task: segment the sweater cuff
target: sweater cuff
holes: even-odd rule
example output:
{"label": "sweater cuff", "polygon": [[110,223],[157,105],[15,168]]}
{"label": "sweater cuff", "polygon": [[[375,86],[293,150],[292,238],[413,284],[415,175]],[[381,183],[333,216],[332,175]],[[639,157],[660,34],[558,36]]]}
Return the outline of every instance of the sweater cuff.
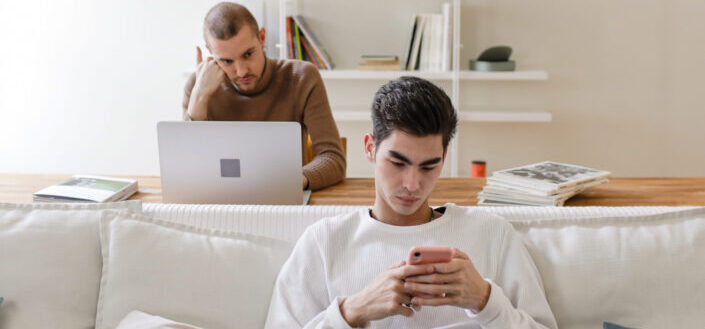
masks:
{"label": "sweater cuff", "polygon": [[477,321],[484,328],[500,328],[504,326],[500,321],[495,321],[499,319],[502,312],[506,312],[507,309],[513,309],[514,307],[506,296],[501,288],[489,279],[484,279],[490,284],[491,288],[490,295],[486,305],[480,312],[476,313],[466,309],[467,316]]}
{"label": "sweater cuff", "polygon": [[344,298],[340,297],[336,297],[326,310],[326,315],[327,321],[331,326],[332,328],[347,329],[353,329],[347,322],[343,317],[340,308],[340,304],[343,302]]}
{"label": "sweater cuff", "polygon": [[315,156],[312,161],[303,167],[303,174],[309,182],[308,189],[314,191],[334,184],[339,182],[343,179],[345,174],[344,167],[339,170],[335,168],[339,166],[332,155],[324,153]]}

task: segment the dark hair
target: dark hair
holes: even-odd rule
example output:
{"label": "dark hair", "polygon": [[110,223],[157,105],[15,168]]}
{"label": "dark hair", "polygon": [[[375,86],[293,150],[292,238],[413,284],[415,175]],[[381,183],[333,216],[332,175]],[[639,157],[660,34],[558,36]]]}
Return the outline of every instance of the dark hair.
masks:
{"label": "dark hair", "polygon": [[259,30],[258,24],[255,18],[247,8],[239,4],[228,2],[220,2],[208,11],[204,20],[204,40],[208,35],[220,40],[227,40],[236,35],[241,30],[243,26],[250,26],[255,35]]}
{"label": "dark hair", "polygon": [[396,129],[415,136],[421,137],[438,134],[442,135],[443,146],[444,152],[456,131],[457,121],[457,116],[450,99],[444,91],[430,82],[421,78],[405,76],[391,81],[384,85],[376,92],[372,106],[373,134],[376,146],[385,139]]}

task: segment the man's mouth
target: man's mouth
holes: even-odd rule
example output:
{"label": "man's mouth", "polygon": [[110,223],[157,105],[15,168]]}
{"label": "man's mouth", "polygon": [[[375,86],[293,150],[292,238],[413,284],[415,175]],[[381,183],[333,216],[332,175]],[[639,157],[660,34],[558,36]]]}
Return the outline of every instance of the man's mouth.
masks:
{"label": "man's mouth", "polygon": [[402,204],[407,205],[411,205],[415,203],[419,200],[420,200],[419,198],[411,196],[398,196],[396,197]]}
{"label": "man's mouth", "polygon": [[238,79],[237,78],[237,83],[242,84],[247,84],[252,82],[253,80],[254,82],[254,78],[253,76],[249,76],[244,78]]}

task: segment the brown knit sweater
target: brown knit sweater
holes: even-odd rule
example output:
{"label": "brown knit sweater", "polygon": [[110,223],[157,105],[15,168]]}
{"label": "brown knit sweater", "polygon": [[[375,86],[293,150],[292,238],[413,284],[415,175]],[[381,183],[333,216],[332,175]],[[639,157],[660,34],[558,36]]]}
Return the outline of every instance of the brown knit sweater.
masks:
{"label": "brown knit sweater", "polygon": [[[307,158],[307,138],[310,134],[312,142],[312,149],[315,155],[314,159],[303,167],[303,174],[308,179],[310,190],[316,190],[336,183],[345,178],[346,162],[337,127],[333,119],[324,84],[317,69],[310,63],[299,61],[267,58],[263,75],[261,80],[253,91],[247,94],[239,93],[229,81],[224,81],[208,102],[207,120],[222,121],[298,121],[302,127],[302,164]],[[189,121],[188,106],[192,90],[195,84],[196,76],[194,72],[186,83],[183,104],[183,119]]]}

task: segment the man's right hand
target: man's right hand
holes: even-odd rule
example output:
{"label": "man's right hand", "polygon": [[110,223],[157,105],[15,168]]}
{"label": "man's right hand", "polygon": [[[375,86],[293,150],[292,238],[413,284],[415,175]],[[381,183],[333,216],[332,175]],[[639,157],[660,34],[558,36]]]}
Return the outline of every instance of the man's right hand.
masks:
{"label": "man's right hand", "polygon": [[207,116],[207,105],[210,98],[217,90],[222,82],[226,80],[226,75],[216,62],[213,57],[209,57],[204,61],[200,47],[197,47],[197,63],[196,80],[191,93],[191,97],[189,102],[188,113],[192,118],[205,119]]}
{"label": "man's right hand", "polygon": [[406,288],[404,288],[404,281],[407,277],[419,275],[429,274],[433,272],[433,266],[427,265],[407,265],[404,261],[399,264],[386,270],[376,277],[374,281],[358,293],[347,297],[340,305],[340,309],[344,319],[353,327],[365,327],[369,321],[381,319],[394,315],[400,315],[409,316],[413,315],[414,310],[402,304],[409,304],[412,298]]}

